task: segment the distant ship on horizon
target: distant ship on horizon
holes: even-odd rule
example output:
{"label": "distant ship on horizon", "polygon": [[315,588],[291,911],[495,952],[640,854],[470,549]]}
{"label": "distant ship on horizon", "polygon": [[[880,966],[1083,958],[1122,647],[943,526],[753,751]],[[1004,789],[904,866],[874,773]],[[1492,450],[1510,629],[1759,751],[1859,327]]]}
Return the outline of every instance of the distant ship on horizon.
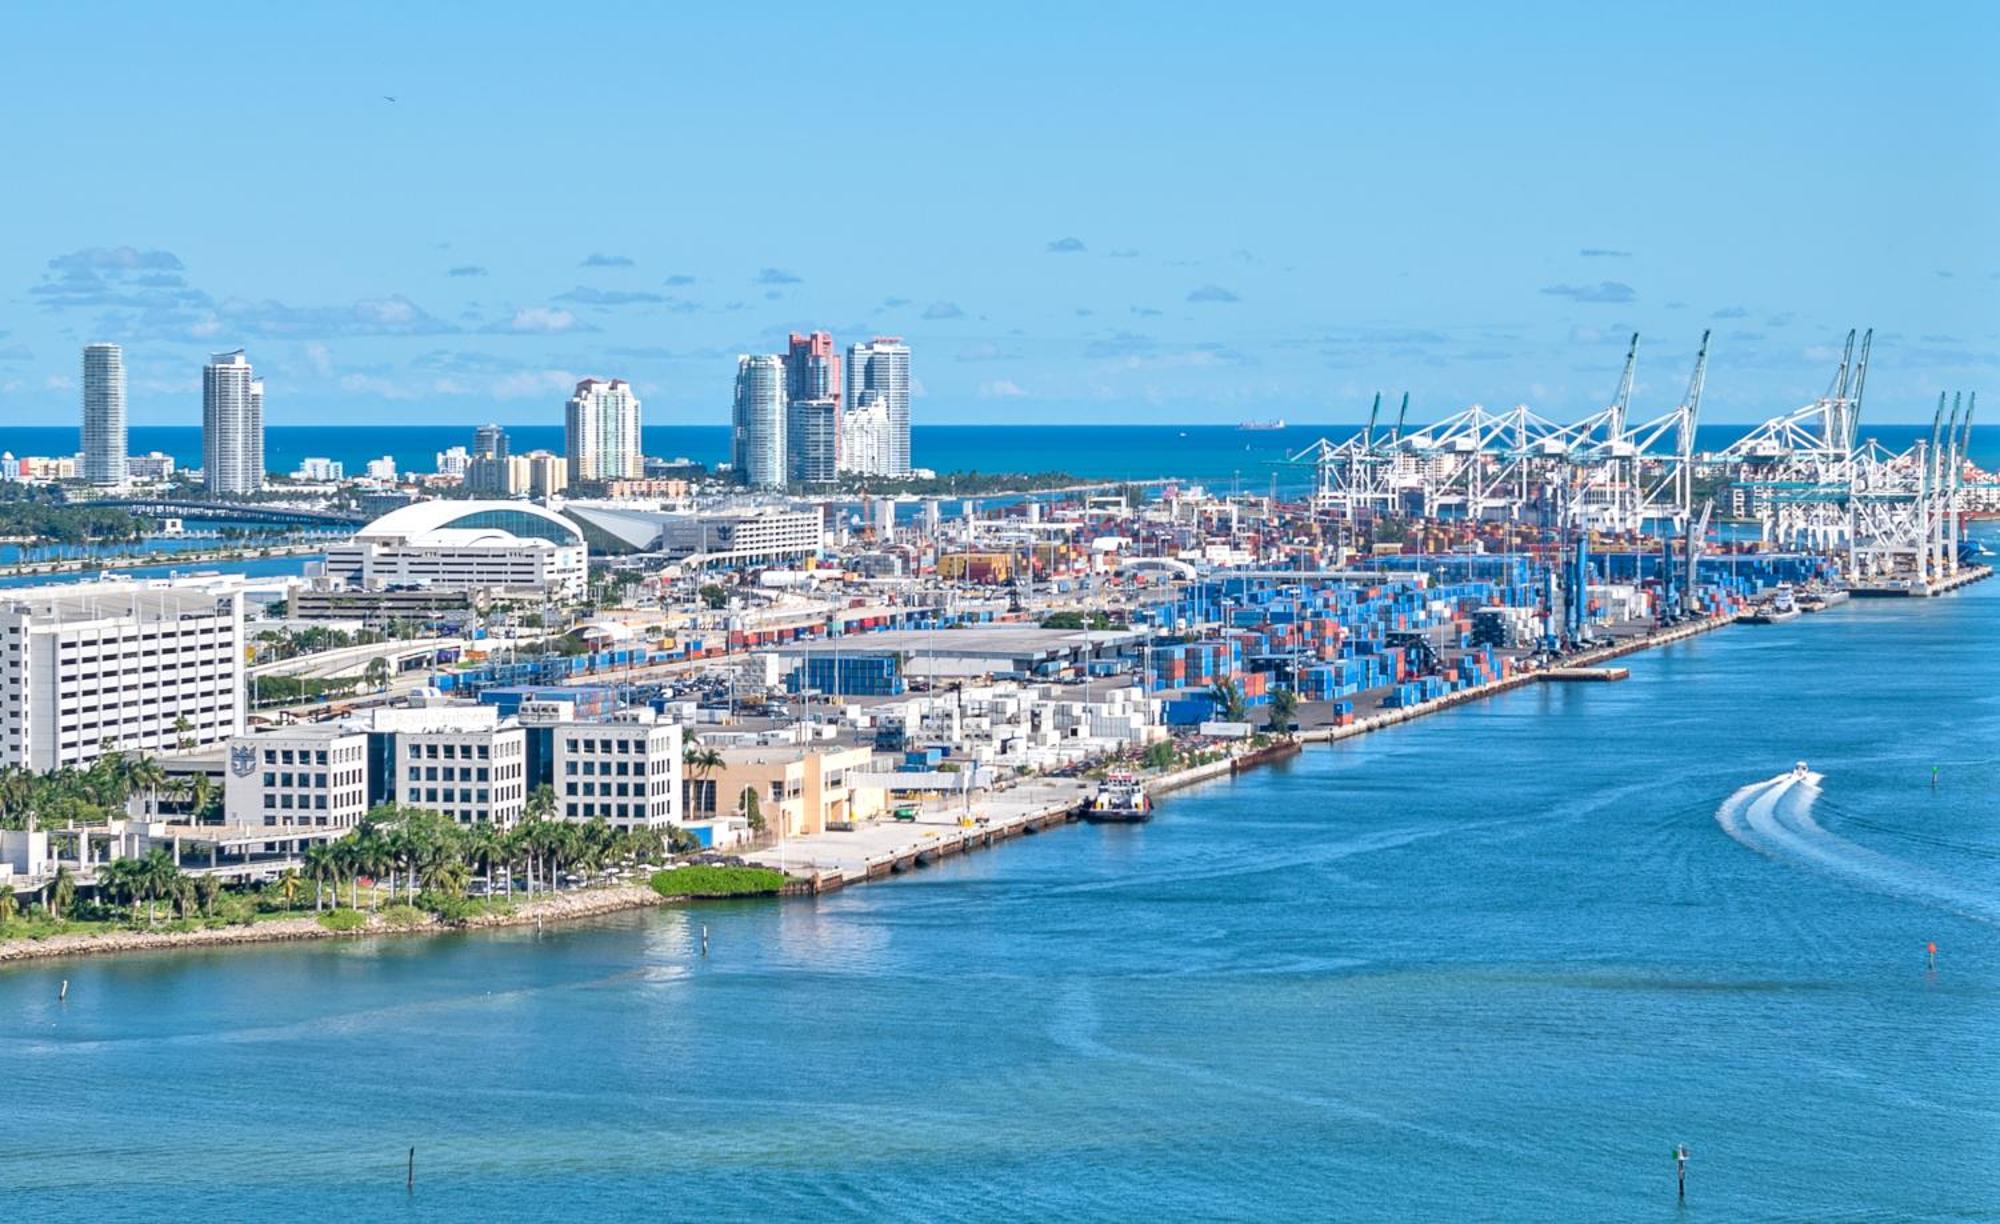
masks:
{"label": "distant ship on horizon", "polygon": [[1278,431],[1286,429],[1286,422],[1282,417],[1273,420],[1261,421],[1242,421],[1237,427],[1239,431],[1261,432]]}

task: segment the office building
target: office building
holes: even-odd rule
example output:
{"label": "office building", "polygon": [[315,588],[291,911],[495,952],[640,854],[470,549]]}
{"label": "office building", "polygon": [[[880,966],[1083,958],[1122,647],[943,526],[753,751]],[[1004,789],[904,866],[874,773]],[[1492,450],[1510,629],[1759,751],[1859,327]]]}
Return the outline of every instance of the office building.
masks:
{"label": "office building", "polygon": [[569,821],[586,822],[601,819],[618,828],[645,827],[659,829],[681,822],[682,730],[677,724],[656,719],[647,711],[634,711],[605,721],[556,723],[554,730],[553,785],[560,815]]}
{"label": "office building", "polygon": [[336,724],[307,724],[233,737],[229,743],[224,789],[224,808],[227,823],[270,826],[306,825],[349,829],[359,823],[368,810],[367,791],[366,733]]}
{"label": "office building", "polygon": [[830,485],[836,481],[839,469],[840,416],[838,399],[830,397],[791,400],[787,408],[786,452],[789,480],[806,485]]}
{"label": "office building", "polygon": [[102,343],[85,346],[82,358],[82,440],[84,456],[84,478],[92,485],[110,487],[124,485],[127,475],[126,383],[120,346]]}
{"label": "office building", "polygon": [[264,480],[263,383],[257,379],[242,349],[213,356],[203,373],[203,453],[206,490],[214,494],[242,494],[260,491]]}
{"label": "office building", "polygon": [[395,798],[400,804],[435,811],[462,825],[488,823],[500,828],[511,828],[522,816],[528,791],[525,731],[513,722],[499,720],[492,706],[465,710],[409,712],[418,715],[450,715],[449,720],[418,721],[418,725],[395,730]]}
{"label": "office building", "polygon": [[155,753],[192,750],[220,743],[243,731],[244,641],[241,595],[197,583],[105,582],[17,589],[0,593],[0,765],[20,765],[39,772],[88,763],[108,751]]}
{"label": "office building", "polygon": [[569,483],[576,484],[616,478],[636,478],[643,475],[640,401],[624,380],[586,379],[578,383],[566,409],[566,443]]}
{"label": "office building", "polygon": [[910,349],[899,337],[877,337],[871,341],[850,346],[847,364],[847,401],[850,406],[858,404],[865,392],[879,392],[884,399],[888,420],[888,451],[886,475],[907,476],[911,470],[910,425]]}
{"label": "office building", "polygon": [[879,391],[867,390],[851,401],[842,417],[841,430],[840,467],[842,472],[864,476],[889,476],[893,474],[893,433],[886,396]]}
{"label": "office building", "polygon": [[506,458],[509,454],[509,437],[498,424],[489,423],[476,428],[472,454],[475,459],[483,459]]}
{"label": "office building", "polygon": [[783,488],[788,478],[786,451],[787,411],[787,375],[784,358],[777,355],[745,355],[739,357],[733,413],[732,464],[739,478],[753,488]]}
{"label": "office building", "polygon": [[354,588],[425,587],[444,589],[499,588],[543,592],[558,596],[581,596],[587,583],[587,554],[583,536],[574,523],[537,505],[516,501],[427,500],[404,506],[370,523],[346,542],[326,548],[323,575]]}

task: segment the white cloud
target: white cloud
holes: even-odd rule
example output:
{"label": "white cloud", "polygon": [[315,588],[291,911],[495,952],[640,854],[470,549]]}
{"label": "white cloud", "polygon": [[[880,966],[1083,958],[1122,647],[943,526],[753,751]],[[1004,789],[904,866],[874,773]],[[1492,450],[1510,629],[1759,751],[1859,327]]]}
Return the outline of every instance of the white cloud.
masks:
{"label": "white cloud", "polygon": [[1026,397],[1028,393],[1012,379],[997,379],[981,383],[978,388],[978,394],[981,398],[992,399],[1006,399]]}
{"label": "white cloud", "polygon": [[503,326],[503,330],[524,333],[555,334],[576,330],[578,319],[570,312],[559,308],[539,307],[529,307],[518,310],[510,321]]}
{"label": "white cloud", "polygon": [[304,351],[306,358],[316,373],[324,377],[331,375],[333,367],[330,352],[326,345],[317,341],[306,344]]}

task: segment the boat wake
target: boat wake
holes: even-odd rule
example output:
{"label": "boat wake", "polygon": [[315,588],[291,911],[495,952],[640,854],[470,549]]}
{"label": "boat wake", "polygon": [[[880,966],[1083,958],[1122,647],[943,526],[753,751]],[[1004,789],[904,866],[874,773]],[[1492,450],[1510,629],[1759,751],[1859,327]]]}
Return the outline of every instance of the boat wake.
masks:
{"label": "boat wake", "polygon": [[1991,925],[2000,926],[2000,903],[1965,884],[1920,865],[1871,850],[1827,831],[1813,818],[1812,810],[1823,776],[1799,770],[1741,788],[1719,807],[1715,816],[1720,827],[1736,841],[1775,860],[1818,870],[1859,888],[1942,909]]}

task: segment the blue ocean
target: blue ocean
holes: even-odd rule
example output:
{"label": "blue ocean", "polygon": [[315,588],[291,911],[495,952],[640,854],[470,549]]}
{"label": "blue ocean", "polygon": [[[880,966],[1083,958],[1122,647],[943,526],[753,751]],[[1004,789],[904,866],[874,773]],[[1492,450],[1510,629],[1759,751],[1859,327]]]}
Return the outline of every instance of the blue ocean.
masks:
{"label": "blue ocean", "polygon": [[[1359,425],[1294,425],[1276,431],[1243,431],[1230,426],[1080,426],[916,425],[912,435],[913,463],[941,472],[1026,473],[1061,471],[1080,477],[1111,480],[1177,478],[1250,492],[1268,489],[1275,476],[1281,487],[1294,488],[1310,484],[1311,466],[1287,461],[1323,436],[1338,442],[1358,431]],[[273,426],[266,430],[266,463],[272,472],[292,472],[308,456],[342,461],[350,474],[359,474],[368,459],[391,454],[401,471],[432,472],[439,451],[472,444],[473,427],[424,425],[393,427]],[[721,426],[655,426],[643,430],[646,454],[667,458],[682,457],[707,465],[728,461],[729,430]],[[186,467],[201,464],[200,429],[186,426],[134,426],[129,432],[129,450],[138,454],[161,450]],[[0,449],[19,455],[75,454],[81,444],[76,427],[0,427]],[[515,452],[539,448],[563,452],[561,425],[507,426]],[[1975,428],[1973,458],[1989,470],[2000,465],[2000,426]],[[1898,451],[1928,432],[1928,427],[1883,425],[1862,431]],[[1698,447],[1718,450],[1745,432],[1743,426],[1715,425],[1698,430]]]}

